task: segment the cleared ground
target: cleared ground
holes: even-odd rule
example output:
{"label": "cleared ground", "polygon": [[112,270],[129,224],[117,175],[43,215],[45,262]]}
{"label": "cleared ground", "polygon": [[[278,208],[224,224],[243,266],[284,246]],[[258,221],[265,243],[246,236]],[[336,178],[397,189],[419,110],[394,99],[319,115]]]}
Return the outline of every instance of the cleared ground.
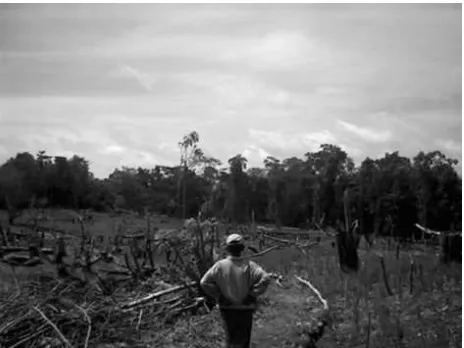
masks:
{"label": "cleared ground", "polygon": [[[304,256],[294,248],[274,251],[257,260],[268,270],[284,275],[283,289],[273,283],[264,297],[257,313],[253,335],[254,347],[290,347],[308,324],[317,318],[321,310],[321,305],[309,289],[297,283],[294,274],[310,280],[329,302],[331,324],[317,347],[367,347],[366,342],[369,336],[369,347],[461,347],[462,333],[462,265],[442,265],[432,250],[410,252],[401,251],[397,260],[395,250],[387,250],[380,246],[368,251],[361,247],[362,268],[357,275],[347,275],[340,272],[336,251],[329,240],[309,250],[308,256]],[[147,347],[220,347],[224,338],[218,311],[207,314],[182,318],[173,323],[158,321],[152,323],[153,331],[144,337]],[[113,235],[117,225],[122,223],[124,217],[113,217],[103,214],[97,214],[95,224],[89,227],[93,234]],[[79,225],[65,220],[63,212],[55,212],[57,217],[52,224],[77,236],[81,234]],[[152,218],[151,224],[163,229],[177,228],[182,225],[182,221],[163,217]],[[13,286],[10,268],[1,266],[2,291],[12,290]],[[44,270],[39,267],[33,270],[18,269],[18,279],[25,282]],[[394,295],[388,296],[382,273],[379,255],[384,256],[390,288]],[[132,222],[126,224],[128,229],[134,230],[146,227],[146,220],[134,217]],[[415,270],[411,275],[411,260],[415,265]]]}

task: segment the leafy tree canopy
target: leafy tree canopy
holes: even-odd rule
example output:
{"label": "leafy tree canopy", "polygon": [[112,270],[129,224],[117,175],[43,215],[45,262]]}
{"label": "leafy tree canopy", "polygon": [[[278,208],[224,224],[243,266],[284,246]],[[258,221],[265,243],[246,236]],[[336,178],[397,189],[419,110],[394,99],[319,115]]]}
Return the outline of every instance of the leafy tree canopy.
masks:
{"label": "leafy tree canopy", "polygon": [[159,213],[187,217],[196,216],[200,210],[204,216],[214,216],[238,223],[250,221],[253,213],[256,221],[291,226],[301,226],[320,221],[323,216],[325,224],[334,224],[343,218],[343,192],[349,187],[352,197],[351,212],[360,222],[362,229],[382,234],[394,232],[404,236],[410,235],[416,222],[436,230],[461,229],[462,180],[454,168],[459,162],[438,151],[420,152],[412,159],[402,156],[398,152],[388,153],[377,159],[367,158],[357,167],[348,153],[336,145],[324,144],[315,152],[308,152],[300,158],[295,156],[285,159],[270,157],[265,159],[262,168],[250,168],[245,157],[239,153],[226,161],[227,169],[222,168],[219,159],[206,156],[200,145],[200,135],[194,131],[179,140],[180,159],[178,167],[158,165],[153,168],[119,168],[102,180],[94,177],[86,159],[75,155],[71,158],[48,155],[42,150],[36,154],[20,153],[6,161],[0,168],[0,208],[8,210],[13,217],[20,211],[29,207],[55,207],[109,211],[118,208],[143,212],[145,208]]}

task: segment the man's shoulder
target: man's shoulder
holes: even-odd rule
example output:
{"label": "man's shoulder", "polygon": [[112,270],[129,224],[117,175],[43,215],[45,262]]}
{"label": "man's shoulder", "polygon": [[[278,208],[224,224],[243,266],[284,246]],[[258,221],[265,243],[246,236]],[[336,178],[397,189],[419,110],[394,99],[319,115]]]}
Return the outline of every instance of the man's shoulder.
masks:
{"label": "man's shoulder", "polygon": [[268,274],[260,265],[253,261],[250,261],[249,264],[249,266],[252,272],[253,272],[265,275]]}
{"label": "man's shoulder", "polygon": [[236,259],[229,257],[225,257],[225,258],[218,260],[215,264],[216,267],[219,268],[229,268],[235,266],[242,265],[245,263],[249,264],[249,261],[248,261],[241,259]]}
{"label": "man's shoulder", "polygon": [[225,258],[215,262],[211,268],[210,267],[211,272],[216,273],[221,273],[230,268],[231,267],[230,262],[231,261],[226,258]]}
{"label": "man's shoulder", "polygon": [[224,258],[222,259],[221,259],[215,262],[215,265],[214,263],[213,267],[218,268],[225,266],[230,264],[230,260],[228,258]]}
{"label": "man's shoulder", "polygon": [[256,269],[262,268],[255,262],[256,261],[251,260],[249,262],[250,267]]}

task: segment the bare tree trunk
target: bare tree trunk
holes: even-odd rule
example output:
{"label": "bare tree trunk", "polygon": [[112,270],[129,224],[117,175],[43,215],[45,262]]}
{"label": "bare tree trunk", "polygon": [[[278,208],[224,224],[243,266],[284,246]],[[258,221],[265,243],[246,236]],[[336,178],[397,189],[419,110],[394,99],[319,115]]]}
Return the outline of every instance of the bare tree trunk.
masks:
{"label": "bare tree trunk", "polygon": [[319,193],[320,187],[319,183],[315,182],[313,185],[313,223],[318,223],[321,219],[321,202]]}
{"label": "bare tree trunk", "polygon": [[181,199],[181,186],[183,183],[183,172],[184,162],[182,150],[181,148],[181,155],[177,184],[177,203],[175,207],[175,212],[176,216],[179,216],[180,212],[181,204],[182,200]]}
{"label": "bare tree trunk", "polygon": [[254,209],[252,209],[251,214],[251,232],[252,236],[256,237],[256,226],[255,217],[255,213]]}
{"label": "bare tree trunk", "polygon": [[344,208],[345,226],[346,232],[349,232],[350,228],[350,223],[351,223],[349,206],[350,201],[349,200],[349,189],[345,189],[344,194]]}
{"label": "bare tree trunk", "polygon": [[2,238],[2,242],[3,246],[9,246],[8,235],[7,237],[7,232],[6,228],[3,227],[0,222],[0,234]]}
{"label": "bare tree trunk", "polygon": [[186,218],[186,196],[186,174],[185,176],[187,168],[186,164],[184,164],[184,169],[182,179],[182,195],[183,207],[182,216],[185,221]]}

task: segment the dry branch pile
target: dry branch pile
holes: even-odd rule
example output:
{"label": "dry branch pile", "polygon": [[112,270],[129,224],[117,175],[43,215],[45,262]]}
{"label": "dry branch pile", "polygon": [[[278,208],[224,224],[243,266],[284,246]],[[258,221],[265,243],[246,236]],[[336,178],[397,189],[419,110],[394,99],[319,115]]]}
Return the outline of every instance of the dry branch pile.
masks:
{"label": "dry branch pile", "polygon": [[[207,224],[196,224],[193,230],[168,235],[161,239],[154,238],[149,223],[145,232],[126,236],[127,243],[124,247],[123,255],[116,254],[112,245],[99,245],[98,240],[88,232],[85,225],[81,220],[82,234],[78,244],[66,245],[63,238],[55,237],[47,241],[52,247],[44,248],[44,233],[41,242],[30,245],[4,245],[0,250],[0,262],[11,266],[13,276],[17,267],[28,267],[34,272],[34,267],[40,264],[47,265],[52,274],[37,282],[28,281],[27,285],[22,287],[16,279],[17,294],[0,300],[0,347],[85,347],[103,343],[122,341],[132,347],[138,342],[127,342],[127,337],[140,338],[145,328],[153,330],[153,323],[159,323],[183,313],[207,309],[199,287],[200,276],[214,263],[214,252],[215,234],[204,230],[212,227]],[[154,254],[161,244],[176,256],[175,261],[167,265],[154,265]],[[194,257],[189,260],[185,259],[186,255]]]}
{"label": "dry branch pile", "polygon": [[82,288],[75,283],[49,281],[38,284],[29,284],[29,289],[24,289],[12,299],[8,299],[0,304],[1,312],[0,320],[3,324],[0,328],[0,345],[4,347],[62,347],[88,346],[90,340],[101,342],[122,340],[131,327],[127,321],[130,317],[114,310],[114,305],[106,298],[96,293],[97,290],[93,287],[87,286]]}
{"label": "dry branch pile", "polygon": [[[203,299],[193,296],[186,298],[181,292],[185,290],[184,286],[173,287],[168,284],[156,283],[150,285],[151,289],[163,289],[139,299],[133,292],[117,291],[110,296],[105,296],[96,284],[87,284],[83,287],[81,283],[74,281],[60,281],[51,279],[38,283],[31,283],[12,297],[0,300],[0,347],[89,347],[98,344],[117,342],[123,342],[132,347],[138,346],[137,338],[141,337],[143,331],[153,329],[153,323],[167,316],[171,318],[186,311],[195,310],[203,304]],[[139,291],[144,290],[140,286]]]}

